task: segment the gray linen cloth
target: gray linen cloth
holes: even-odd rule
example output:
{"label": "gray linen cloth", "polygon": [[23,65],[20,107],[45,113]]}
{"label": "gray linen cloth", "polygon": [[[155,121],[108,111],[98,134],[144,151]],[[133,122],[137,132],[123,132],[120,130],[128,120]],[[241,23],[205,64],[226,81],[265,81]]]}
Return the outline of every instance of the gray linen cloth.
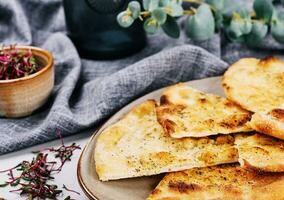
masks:
{"label": "gray linen cloth", "polygon": [[64,14],[61,0],[0,0],[0,43],[5,44],[35,45],[47,49],[52,52],[55,57],[56,77],[56,84],[49,102],[39,111],[29,117],[18,119],[12,119],[0,118],[0,154],[6,153],[51,140],[57,137],[55,133],[58,128],[65,137],[97,125],[129,102],[142,95],[159,88],[181,81],[185,81],[213,76],[221,75],[229,64],[242,57],[251,56],[261,57],[271,55],[281,56],[283,47],[275,42],[269,37],[258,49],[251,49],[241,44],[229,44],[218,34],[211,40],[200,43],[193,43],[182,34],[180,39],[171,39],[161,33],[149,37],[147,47],[137,54],[124,59],[112,61],[97,61],[81,59],[71,41],[66,35]]}

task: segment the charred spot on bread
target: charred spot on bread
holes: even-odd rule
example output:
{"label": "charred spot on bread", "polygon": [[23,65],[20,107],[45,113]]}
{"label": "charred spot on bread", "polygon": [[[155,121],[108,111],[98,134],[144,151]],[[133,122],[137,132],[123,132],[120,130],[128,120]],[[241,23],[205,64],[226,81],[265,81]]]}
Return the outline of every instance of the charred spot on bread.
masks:
{"label": "charred spot on bread", "polygon": [[278,119],[282,121],[284,121],[284,109],[276,108],[278,109],[273,109],[273,110],[269,112],[269,114]]}
{"label": "charred spot on bread", "polygon": [[161,193],[162,191],[160,189],[154,188],[156,189],[152,190],[151,195],[157,195]]}
{"label": "charred spot on bread", "polygon": [[185,182],[180,181],[174,182],[176,181],[170,181],[168,185],[169,189],[175,191],[179,192],[180,193],[189,193],[193,191],[199,190],[203,189],[197,184],[191,183],[190,184],[186,184]]}
{"label": "charred spot on bread", "polygon": [[271,63],[275,62],[279,62],[279,59],[275,57],[271,56],[267,56],[269,57],[266,57],[260,60],[259,62],[259,66],[265,67],[269,65]]}
{"label": "charred spot on bread", "polygon": [[164,95],[163,94],[160,98],[160,101],[161,105],[170,104],[170,99],[169,101],[168,96]]}
{"label": "charred spot on bread", "polygon": [[233,129],[233,128],[242,126],[246,124],[247,122],[251,120],[251,115],[249,114],[245,114],[241,117],[239,117],[237,118],[233,116],[233,117],[226,119],[224,119],[221,123],[220,121],[220,126],[227,128]]}
{"label": "charred spot on bread", "polygon": [[170,134],[174,132],[175,130],[176,125],[173,121],[166,119],[163,121],[162,122],[163,126],[168,134]]}
{"label": "charred spot on bread", "polygon": [[227,134],[244,131],[250,131],[251,129],[248,125],[252,114],[250,112],[243,109],[235,103],[230,101],[227,99],[217,95],[212,94],[208,94],[190,87],[184,84],[178,84],[168,88],[163,92],[161,100],[162,105],[157,108],[157,115],[159,123],[163,126],[165,131],[173,138],[196,137],[201,137],[220,134]]}

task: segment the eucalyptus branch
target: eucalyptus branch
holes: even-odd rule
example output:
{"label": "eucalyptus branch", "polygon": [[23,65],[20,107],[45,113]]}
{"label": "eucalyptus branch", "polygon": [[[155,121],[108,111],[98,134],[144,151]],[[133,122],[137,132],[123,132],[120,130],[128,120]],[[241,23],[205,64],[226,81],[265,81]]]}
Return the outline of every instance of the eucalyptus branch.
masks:
{"label": "eucalyptus branch", "polygon": [[196,13],[192,10],[185,10],[184,9],[183,14],[186,15],[190,16],[195,14]]}
{"label": "eucalyptus branch", "polygon": [[[176,17],[187,16],[185,23],[186,24],[185,29],[188,37],[196,41],[201,41],[211,39],[215,32],[221,31],[225,32],[227,36],[231,41],[235,42],[244,41],[247,45],[256,46],[262,43],[270,31],[274,39],[280,43],[284,43],[284,11],[277,10],[275,4],[278,2],[269,0],[254,0],[252,10],[246,10],[239,4],[239,0],[142,0],[142,5],[137,1],[131,1],[128,6],[126,11],[121,12],[117,17],[118,23],[123,27],[130,27],[136,19],[144,20],[144,28],[147,33],[152,34],[156,33],[159,28],[162,28],[165,33],[171,37],[178,38],[180,34],[180,28],[176,21]],[[195,4],[185,10],[183,7],[183,3],[190,3]],[[284,4],[284,0],[280,2]]]}
{"label": "eucalyptus branch", "polygon": [[[151,14],[151,12],[147,11],[142,11],[144,12],[140,12],[140,16],[145,17],[152,15]],[[130,14],[131,14],[131,13],[130,12]]]}
{"label": "eucalyptus branch", "polygon": [[183,2],[190,3],[200,4],[205,3],[201,0],[182,0]]}

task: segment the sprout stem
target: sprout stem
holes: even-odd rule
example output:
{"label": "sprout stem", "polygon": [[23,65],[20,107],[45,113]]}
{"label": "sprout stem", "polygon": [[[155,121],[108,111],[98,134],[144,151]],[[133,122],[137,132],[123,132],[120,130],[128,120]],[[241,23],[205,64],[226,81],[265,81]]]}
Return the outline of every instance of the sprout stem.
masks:
{"label": "sprout stem", "polygon": [[[61,146],[58,148],[50,147],[37,152],[37,155],[30,161],[23,161],[16,166],[7,170],[0,171],[0,173],[7,172],[8,179],[5,183],[0,185],[0,187],[4,187],[8,186],[17,187],[17,188],[9,192],[20,192],[20,195],[26,195],[30,200],[37,199],[56,199],[63,191],[57,188],[59,186],[50,184],[54,178],[54,174],[61,171],[64,164],[68,161],[70,161],[73,154],[75,150],[80,149],[80,147],[74,143],[71,145],[65,146],[62,136],[58,130],[57,134],[61,141]],[[55,159],[59,159],[60,163],[56,160],[49,161],[47,156],[51,153],[55,154],[54,155]],[[73,190],[69,189],[64,185],[63,188],[67,191],[75,193],[79,195],[79,193]],[[13,173],[17,171],[21,171],[19,175]],[[59,164],[59,167],[55,166],[55,164]],[[72,199],[67,197],[66,199]]]}

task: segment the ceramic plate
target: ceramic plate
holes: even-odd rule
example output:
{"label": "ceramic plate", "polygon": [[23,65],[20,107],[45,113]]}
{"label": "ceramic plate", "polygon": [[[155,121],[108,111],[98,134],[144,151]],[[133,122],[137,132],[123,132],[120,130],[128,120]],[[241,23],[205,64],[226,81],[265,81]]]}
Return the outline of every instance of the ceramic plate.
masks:
{"label": "ceramic plate", "polygon": [[[99,181],[98,177],[95,170],[95,163],[93,157],[93,152],[95,148],[97,137],[101,133],[103,129],[119,120],[121,118],[132,108],[148,99],[154,99],[159,100],[161,93],[164,89],[159,89],[136,100],[123,108],[109,119],[100,129],[96,131],[89,141],[82,152],[81,156],[78,163],[77,174],[78,180],[83,190],[87,195],[90,199],[99,200],[144,200],[155,187],[164,175],[158,175],[149,177],[135,178],[111,181],[107,182],[103,182]],[[205,79],[187,82],[186,84],[202,91],[219,95],[224,96],[223,91],[221,87],[221,77],[214,77]]]}

